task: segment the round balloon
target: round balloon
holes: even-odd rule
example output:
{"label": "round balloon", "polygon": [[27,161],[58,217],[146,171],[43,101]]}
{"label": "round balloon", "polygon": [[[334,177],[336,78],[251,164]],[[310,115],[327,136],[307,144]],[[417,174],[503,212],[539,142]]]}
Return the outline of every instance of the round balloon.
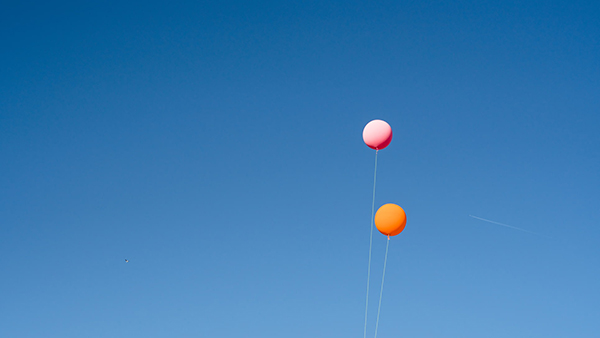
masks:
{"label": "round balloon", "polygon": [[397,235],[403,231],[405,227],[406,223],[406,215],[403,209],[399,206],[395,204],[389,203],[380,207],[376,213],[374,221],[377,228],[382,234],[389,236],[393,236]]}
{"label": "round balloon", "polygon": [[367,124],[364,128],[363,133],[363,139],[367,146],[373,149],[378,150],[382,149],[388,146],[392,139],[392,130],[390,125],[386,122],[382,120],[373,120]]}

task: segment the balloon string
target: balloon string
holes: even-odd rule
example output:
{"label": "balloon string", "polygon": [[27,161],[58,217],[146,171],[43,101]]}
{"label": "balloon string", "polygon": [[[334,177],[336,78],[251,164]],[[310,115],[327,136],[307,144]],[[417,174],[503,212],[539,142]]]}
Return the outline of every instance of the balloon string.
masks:
{"label": "balloon string", "polygon": [[370,235],[369,254],[368,263],[368,270],[366,292],[366,303],[365,310],[364,333],[364,338],[366,338],[368,311],[369,292],[370,280],[371,263],[372,247],[373,229],[374,215],[375,195],[376,187],[377,165],[377,160],[378,150],[376,150],[375,158],[374,175],[373,185],[372,206],[371,220]]}
{"label": "balloon string", "polygon": [[380,312],[382,296],[384,284],[387,260],[389,245],[389,235],[387,241],[385,257],[384,262],[383,273],[381,287],[380,293],[378,310],[376,324],[375,330],[375,334],[374,338],[376,338],[377,337],[378,327]]}

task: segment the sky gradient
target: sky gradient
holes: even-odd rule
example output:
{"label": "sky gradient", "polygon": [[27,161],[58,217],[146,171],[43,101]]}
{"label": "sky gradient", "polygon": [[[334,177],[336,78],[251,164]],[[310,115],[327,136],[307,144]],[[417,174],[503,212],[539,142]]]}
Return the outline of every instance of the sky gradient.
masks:
{"label": "sky gradient", "polygon": [[[316,337],[362,337],[369,237],[374,151],[362,143],[362,129],[372,119],[384,119],[395,133],[390,146],[379,152],[375,207],[394,202],[405,209],[408,221],[404,232],[390,242],[378,337],[596,337],[600,329],[600,207],[600,4],[596,1],[430,1],[425,3],[396,1],[240,1],[168,3],[136,2],[1,4],[0,13],[0,333],[1,337]],[[386,238],[375,232],[368,337],[373,335]],[[534,232],[528,233],[477,219],[470,215]]]}

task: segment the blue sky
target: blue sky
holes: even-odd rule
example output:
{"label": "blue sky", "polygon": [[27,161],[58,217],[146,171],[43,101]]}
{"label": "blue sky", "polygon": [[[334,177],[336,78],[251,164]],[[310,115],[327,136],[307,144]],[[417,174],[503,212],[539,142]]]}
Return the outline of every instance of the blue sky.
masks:
{"label": "blue sky", "polygon": [[[387,120],[395,132],[391,145],[379,153],[376,206],[395,202],[407,211],[406,231],[391,240],[378,337],[595,337],[600,329],[600,246],[600,194],[600,5],[593,1],[483,1],[431,2],[232,1],[170,4],[155,2],[49,3],[3,4],[0,10],[0,306],[0,337],[362,337],[374,154],[361,140],[362,127],[374,118]],[[386,239],[375,233],[368,336],[372,336]],[[531,234],[474,219],[469,214],[535,232]]]}

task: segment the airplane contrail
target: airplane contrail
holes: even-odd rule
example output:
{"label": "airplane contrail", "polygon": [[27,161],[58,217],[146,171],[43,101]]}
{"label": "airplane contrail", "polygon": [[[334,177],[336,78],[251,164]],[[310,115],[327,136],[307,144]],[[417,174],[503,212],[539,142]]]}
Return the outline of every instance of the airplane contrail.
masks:
{"label": "airplane contrail", "polygon": [[493,221],[475,216],[471,215],[469,215],[470,217],[487,222],[499,225],[517,230],[533,234],[538,235],[540,235],[534,232],[533,232],[523,229],[505,224]]}

